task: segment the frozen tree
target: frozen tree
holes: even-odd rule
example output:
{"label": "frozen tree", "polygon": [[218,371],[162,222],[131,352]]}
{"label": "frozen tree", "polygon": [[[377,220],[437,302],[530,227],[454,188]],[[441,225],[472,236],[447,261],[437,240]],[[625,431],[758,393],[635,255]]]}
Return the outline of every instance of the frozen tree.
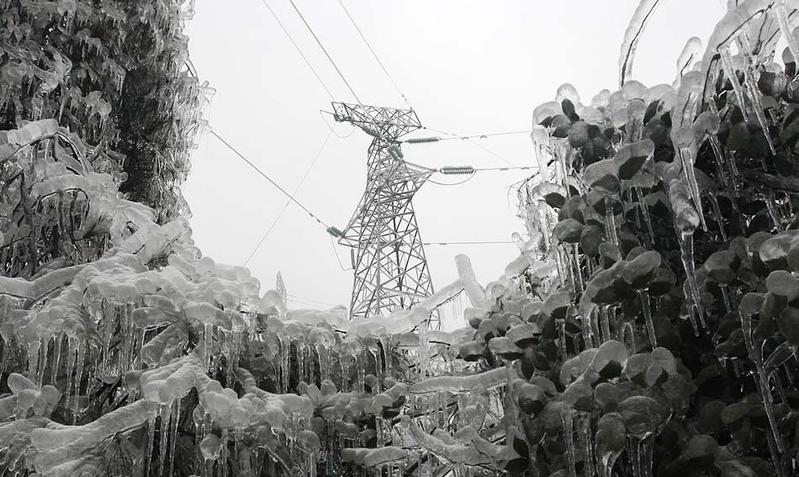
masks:
{"label": "frozen tree", "polygon": [[[746,0],[732,3],[704,49],[695,37],[686,43],[673,83],[648,87],[632,79],[635,46],[657,1],[643,0],[627,30],[620,58],[621,89],[601,92],[584,104],[574,86],[563,84],[552,101],[534,108],[532,140],[538,171],[519,187],[519,209],[527,234],[513,236],[521,252],[498,279],[481,287],[466,256],[455,258],[459,278],[407,311],[349,321],[345,309],[289,310],[283,277],[265,294],[246,268],[217,264],[194,247],[178,191],[207,90],[186,70],[186,43],[179,31],[191,8],[181,2],[6,1],[1,3],[0,110],[0,346],[0,472],[11,475],[203,475],[558,476],[675,476],[786,477],[798,474],[799,382],[795,357],[799,338],[799,253],[796,150],[799,130],[795,1]],[[462,329],[446,333],[426,328],[430,312],[461,293],[469,299]],[[789,45],[775,62],[778,41]]]}

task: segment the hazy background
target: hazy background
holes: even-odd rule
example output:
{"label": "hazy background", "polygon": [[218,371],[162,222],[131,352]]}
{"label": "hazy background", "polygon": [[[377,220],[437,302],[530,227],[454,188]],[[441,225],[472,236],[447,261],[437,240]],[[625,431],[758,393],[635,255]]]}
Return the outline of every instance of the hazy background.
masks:
{"label": "hazy background", "polygon": [[[619,51],[625,28],[638,0],[506,0],[344,0],[347,7],[426,126],[464,134],[530,129],[533,107],[554,97],[558,85],[572,82],[586,103],[599,89],[617,89]],[[191,58],[201,78],[217,90],[206,116],[212,127],[286,189],[293,190],[330,131],[318,110],[330,110],[329,98],[260,0],[197,0],[195,17],[188,26]],[[285,203],[285,197],[208,133],[193,154],[192,172],[183,190],[193,212],[191,223],[197,245],[217,262],[242,264]],[[333,304],[349,304],[352,275],[338,264],[350,269],[349,249],[333,244],[325,230],[292,204],[248,265],[265,290],[274,287],[275,273],[282,271],[294,308],[325,308]],[[511,233],[525,229],[516,215],[515,197],[508,197],[508,187],[532,171],[483,172],[464,185],[447,187],[426,183],[414,201],[423,241],[480,241],[509,240]],[[343,229],[354,211],[365,185],[366,150],[371,138],[358,129],[347,138],[332,136],[296,197],[326,222]],[[633,77],[647,85],[674,81],[677,57],[689,36],[706,39],[724,10],[721,0],[662,0],[639,45]],[[294,0],[364,103],[404,108],[401,98],[369,53],[336,0]],[[533,165],[530,138],[524,134],[478,140],[473,143],[458,140],[402,147],[407,160],[427,166],[458,165],[493,167],[508,165]],[[453,256],[468,253],[481,283],[495,279],[519,252],[513,244],[427,247],[426,252],[434,284],[441,287],[456,278]],[[286,0],[268,0],[338,100],[353,102],[352,97]],[[334,133],[345,137],[353,128],[335,123]],[[437,180],[451,182],[464,176],[436,176]]]}

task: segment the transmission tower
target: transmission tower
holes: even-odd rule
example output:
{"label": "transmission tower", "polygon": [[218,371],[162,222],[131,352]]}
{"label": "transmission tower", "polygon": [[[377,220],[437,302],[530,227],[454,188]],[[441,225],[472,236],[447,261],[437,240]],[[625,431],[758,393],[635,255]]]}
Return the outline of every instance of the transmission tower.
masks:
{"label": "transmission tower", "polygon": [[[384,315],[396,309],[405,309],[433,293],[433,287],[412,203],[413,196],[434,171],[426,168],[406,163],[400,150],[398,139],[422,126],[414,110],[407,110],[340,103],[332,103],[335,121],[352,123],[374,138],[368,149],[368,167],[366,188],[357,208],[345,229],[339,233],[339,243],[353,248],[354,281],[350,307],[351,318]],[[436,313],[431,319],[438,318]]]}

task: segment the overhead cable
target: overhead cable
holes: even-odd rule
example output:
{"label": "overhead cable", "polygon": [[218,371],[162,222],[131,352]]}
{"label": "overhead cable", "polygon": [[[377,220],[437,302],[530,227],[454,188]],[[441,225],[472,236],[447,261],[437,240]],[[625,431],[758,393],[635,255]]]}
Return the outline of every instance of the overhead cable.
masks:
{"label": "overhead cable", "polygon": [[367,47],[376,61],[390,81],[398,93],[403,99],[408,108],[412,110],[413,109],[406,95],[402,91],[377,54],[348,10],[342,0],[338,0],[338,2],[346,14],[352,24]]}
{"label": "overhead cable", "polygon": [[503,162],[509,165],[513,165],[511,162],[499,154],[489,149],[474,141],[472,136],[468,136],[460,135],[449,132],[428,127],[422,127],[424,129],[436,132],[447,135],[454,139],[463,139],[467,141],[477,147],[494,156]]}
{"label": "overhead cable", "polygon": [[499,244],[508,244],[515,243],[512,241],[450,241],[448,242],[423,242],[423,245],[428,246],[439,246],[462,245],[476,245]]}
{"label": "overhead cable", "polygon": [[505,131],[501,132],[487,133],[468,135],[459,135],[436,130],[428,128],[423,128],[429,130],[445,134],[449,137],[430,137],[412,138],[406,139],[402,142],[411,144],[420,143],[436,142],[454,140],[485,139],[491,137],[525,134],[528,134],[532,131],[528,130]]}
{"label": "overhead cable", "polygon": [[292,202],[304,211],[315,221],[326,228],[331,227],[313,213],[293,196],[277,183],[257,166],[242,154],[227,141],[218,134],[214,129],[209,127],[209,131],[221,142],[237,156],[246,163],[276,188]]}
{"label": "overhead cable", "polygon": [[298,45],[286,28],[270,5],[266,0],[261,0],[280,27],[285,35],[287,37],[310,70],[331,99],[334,100],[334,96],[331,91],[327,86]]}
{"label": "overhead cable", "polygon": [[[257,244],[253,249],[246,260],[244,261],[243,266],[247,265],[271,233],[287,209],[292,200],[286,200],[282,208],[274,219]],[[293,195],[296,195],[316,163],[329,140],[332,133],[332,129],[325,138],[317,153],[306,169],[301,179],[293,191]]]}
{"label": "overhead cable", "polygon": [[300,11],[293,0],[288,0],[304,24],[306,28],[316,41],[318,45],[328,59],[351,93],[358,103],[362,105],[362,102],[344,75],[330,55],[319,38],[313,30]]}

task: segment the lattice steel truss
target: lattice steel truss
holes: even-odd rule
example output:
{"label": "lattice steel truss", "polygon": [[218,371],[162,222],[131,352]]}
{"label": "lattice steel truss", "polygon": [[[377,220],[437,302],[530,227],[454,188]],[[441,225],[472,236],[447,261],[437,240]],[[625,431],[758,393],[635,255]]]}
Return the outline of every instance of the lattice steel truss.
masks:
{"label": "lattice steel truss", "polygon": [[355,249],[354,266],[354,279],[350,310],[351,318],[384,315],[398,308],[406,309],[423,298],[433,293],[433,287],[412,204],[413,196],[434,171],[406,163],[400,150],[398,138],[422,127],[414,111],[340,103],[333,103],[335,121],[351,123],[374,137],[368,149],[368,168],[366,189],[353,216],[344,230],[339,242]]}

